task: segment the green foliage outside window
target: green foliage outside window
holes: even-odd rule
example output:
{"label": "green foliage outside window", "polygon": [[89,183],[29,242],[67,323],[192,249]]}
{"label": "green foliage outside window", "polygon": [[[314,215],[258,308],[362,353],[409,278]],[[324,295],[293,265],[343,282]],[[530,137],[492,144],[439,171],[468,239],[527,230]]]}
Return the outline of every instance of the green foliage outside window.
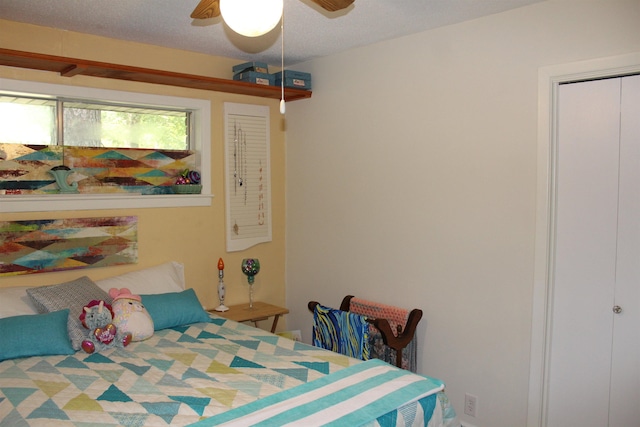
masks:
{"label": "green foliage outside window", "polygon": [[[7,96],[0,95],[0,142],[22,144],[55,145],[61,140],[61,145],[92,147],[138,148],[185,150],[190,148],[190,111],[185,111],[122,105],[113,105],[80,101],[60,100]],[[58,121],[57,109],[62,109],[63,113]]]}

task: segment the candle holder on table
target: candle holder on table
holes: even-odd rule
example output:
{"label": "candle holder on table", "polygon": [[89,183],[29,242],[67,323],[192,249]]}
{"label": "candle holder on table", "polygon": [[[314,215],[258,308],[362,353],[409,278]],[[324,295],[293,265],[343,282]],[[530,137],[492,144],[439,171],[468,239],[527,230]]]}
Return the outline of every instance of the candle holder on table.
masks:
{"label": "candle holder on table", "polygon": [[225,286],[223,281],[224,273],[224,263],[221,257],[217,264],[219,270],[218,275],[219,279],[217,288],[218,292],[219,302],[219,306],[215,308],[215,311],[222,312],[228,311],[230,309],[224,305],[225,295]]}
{"label": "candle holder on table", "polygon": [[258,259],[250,259],[243,259],[242,264],[242,271],[247,277],[249,285],[249,310],[253,310],[253,287],[255,275],[257,275],[260,270],[260,264]]}

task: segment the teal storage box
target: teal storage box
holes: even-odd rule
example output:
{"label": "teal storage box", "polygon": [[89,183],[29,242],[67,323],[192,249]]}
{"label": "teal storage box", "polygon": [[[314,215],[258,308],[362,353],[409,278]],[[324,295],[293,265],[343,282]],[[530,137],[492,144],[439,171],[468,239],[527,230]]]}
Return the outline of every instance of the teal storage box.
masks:
{"label": "teal storage box", "polygon": [[248,82],[261,85],[275,85],[275,79],[272,74],[255,72],[253,71],[247,71],[239,74],[235,74],[233,78],[234,80]]}
{"label": "teal storage box", "polygon": [[[309,73],[290,70],[284,70],[284,86],[288,88],[294,88],[298,89],[311,90],[311,74]],[[279,87],[282,83],[282,72],[278,72],[273,74],[275,78],[275,85]]]}
{"label": "teal storage box", "polygon": [[232,67],[233,73],[234,75],[242,73],[251,71],[259,73],[268,73],[268,64],[261,62],[247,62],[245,63],[239,64]]}

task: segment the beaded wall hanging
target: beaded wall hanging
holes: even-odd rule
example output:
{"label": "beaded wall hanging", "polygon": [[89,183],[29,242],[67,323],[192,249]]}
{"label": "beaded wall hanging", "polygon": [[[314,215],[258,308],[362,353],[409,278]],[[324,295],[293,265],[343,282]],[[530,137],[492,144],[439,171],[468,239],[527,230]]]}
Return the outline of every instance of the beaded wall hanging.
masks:
{"label": "beaded wall hanging", "polygon": [[272,241],[271,220],[270,157],[270,141],[269,108],[265,106],[225,103],[225,151],[227,230],[227,251],[239,251],[260,243]]}

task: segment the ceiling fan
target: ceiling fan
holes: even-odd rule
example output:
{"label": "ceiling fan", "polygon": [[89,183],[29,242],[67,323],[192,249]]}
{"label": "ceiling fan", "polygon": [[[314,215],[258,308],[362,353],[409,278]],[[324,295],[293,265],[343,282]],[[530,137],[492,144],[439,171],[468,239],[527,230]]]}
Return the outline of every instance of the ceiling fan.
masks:
{"label": "ceiling fan", "polygon": [[[219,0],[201,0],[192,13],[191,13],[190,17],[194,19],[206,19],[216,17],[220,15],[220,7]],[[311,0],[324,9],[331,12],[338,11],[346,8],[354,2],[354,0]]]}

